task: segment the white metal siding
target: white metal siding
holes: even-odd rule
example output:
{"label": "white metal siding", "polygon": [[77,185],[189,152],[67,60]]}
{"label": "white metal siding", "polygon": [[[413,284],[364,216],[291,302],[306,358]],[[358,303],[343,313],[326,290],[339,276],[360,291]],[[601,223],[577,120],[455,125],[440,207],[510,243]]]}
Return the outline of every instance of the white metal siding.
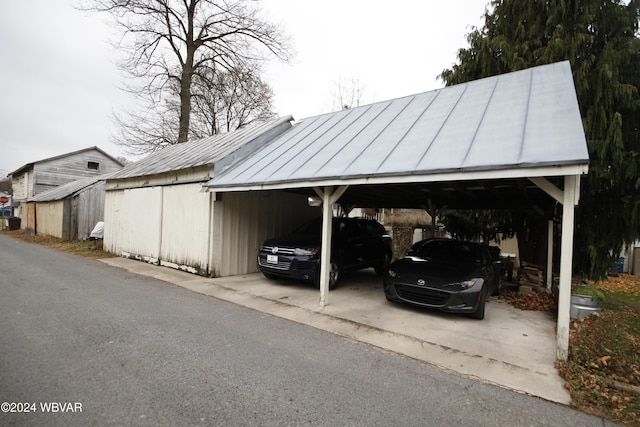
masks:
{"label": "white metal siding", "polygon": [[320,214],[319,208],[309,208],[306,196],[276,191],[226,194],[220,201],[212,201],[213,194],[200,191],[202,186],[196,183],[159,187],[107,191],[105,202],[105,227],[104,248],[111,252],[204,275],[225,276],[256,272],[256,256],[261,243],[268,238],[290,232],[301,223]]}
{"label": "white metal siding", "polygon": [[209,215],[211,193],[201,192],[201,183],[162,187],[163,196],[162,211],[162,229],[160,258],[162,262],[202,274],[207,274],[209,269],[208,260],[208,252],[210,221]]}
{"label": "white metal siding", "polygon": [[276,191],[267,192],[225,193],[219,201],[214,202],[214,223],[212,247],[212,257],[214,269],[213,274],[217,276],[226,276],[251,273],[257,271],[256,258],[258,250],[263,241],[270,237],[288,233],[304,221],[319,216],[322,212],[317,208],[308,207],[306,196]]}
{"label": "white metal siding", "polygon": [[128,255],[152,262],[157,262],[159,255],[162,206],[162,187],[136,189],[115,191],[107,191],[105,203],[105,228],[104,247],[109,251],[121,255]]}

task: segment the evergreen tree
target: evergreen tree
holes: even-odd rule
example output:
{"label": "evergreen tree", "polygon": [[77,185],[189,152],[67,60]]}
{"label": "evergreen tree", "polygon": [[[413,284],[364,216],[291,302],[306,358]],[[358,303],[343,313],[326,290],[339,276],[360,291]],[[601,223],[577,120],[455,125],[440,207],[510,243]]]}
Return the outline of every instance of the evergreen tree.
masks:
{"label": "evergreen tree", "polygon": [[589,174],[582,178],[580,203],[576,211],[575,259],[574,272],[593,278],[603,277],[625,244],[631,243],[640,237],[640,93],[640,40],[638,30],[640,11],[640,1],[598,0],[494,0],[487,6],[484,28],[473,30],[467,37],[470,46],[458,52],[458,63],[443,72],[440,77],[448,85],[564,60],[570,60],[590,156]]}

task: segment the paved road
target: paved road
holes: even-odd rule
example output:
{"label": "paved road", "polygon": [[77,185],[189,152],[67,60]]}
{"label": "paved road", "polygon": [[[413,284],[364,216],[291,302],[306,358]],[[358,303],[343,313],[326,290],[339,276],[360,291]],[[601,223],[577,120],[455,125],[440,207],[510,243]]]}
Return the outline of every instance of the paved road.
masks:
{"label": "paved road", "polygon": [[0,402],[14,403],[8,409],[36,411],[28,413],[0,413],[0,425],[278,425],[423,426],[427,425],[486,426],[601,426],[609,423],[562,406],[451,374],[422,363],[298,324],[175,287],[167,283],[132,274],[93,261],[0,236]]}

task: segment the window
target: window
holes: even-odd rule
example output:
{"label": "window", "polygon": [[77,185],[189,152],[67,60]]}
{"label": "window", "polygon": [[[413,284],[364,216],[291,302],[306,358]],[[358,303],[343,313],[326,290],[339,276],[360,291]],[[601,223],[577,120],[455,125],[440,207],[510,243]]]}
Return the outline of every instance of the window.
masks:
{"label": "window", "polygon": [[99,170],[100,163],[96,162],[89,161],[87,164],[87,168],[90,169],[95,170]]}

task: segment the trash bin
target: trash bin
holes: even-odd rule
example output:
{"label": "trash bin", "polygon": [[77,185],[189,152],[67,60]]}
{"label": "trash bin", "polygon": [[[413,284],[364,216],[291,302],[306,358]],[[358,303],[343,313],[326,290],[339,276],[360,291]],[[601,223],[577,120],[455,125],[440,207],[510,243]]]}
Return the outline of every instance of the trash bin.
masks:
{"label": "trash bin", "polygon": [[617,273],[623,273],[624,271],[624,263],[625,259],[624,257],[620,257],[618,261],[614,265],[614,272]]}
{"label": "trash bin", "polygon": [[8,217],[9,229],[10,230],[19,230],[21,225],[21,218],[19,217],[10,217],[9,219]]}

